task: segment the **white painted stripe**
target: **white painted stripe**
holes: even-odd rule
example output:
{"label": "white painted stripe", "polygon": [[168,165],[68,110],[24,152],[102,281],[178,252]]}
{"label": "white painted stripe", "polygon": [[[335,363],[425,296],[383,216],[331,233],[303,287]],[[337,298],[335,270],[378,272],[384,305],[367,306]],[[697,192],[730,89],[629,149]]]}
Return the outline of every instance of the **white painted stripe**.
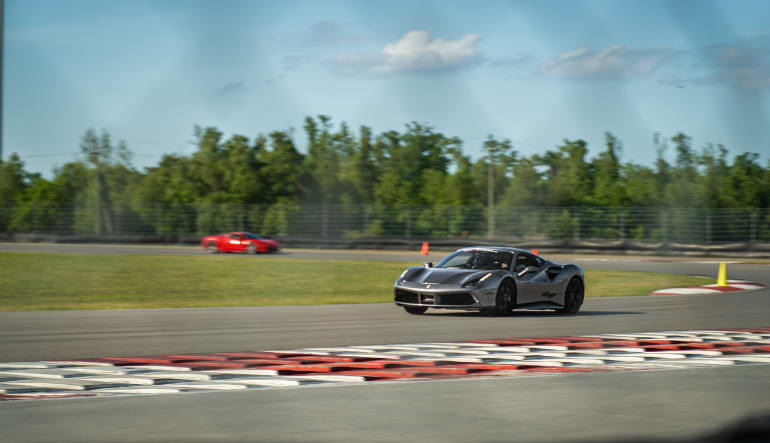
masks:
{"label": "white painted stripe", "polygon": [[178,389],[168,388],[107,388],[90,390],[89,393],[98,393],[121,394],[173,394],[182,392]]}
{"label": "white painted stripe", "polygon": [[411,356],[422,357],[445,357],[445,354],[441,353],[433,352],[403,351],[389,351],[384,353],[384,355],[396,356],[405,357]]}
{"label": "white painted stripe", "polygon": [[562,358],[566,357],[567,353],[547,352],[537,352],[533,353],[529,353],[524,356],[525,360],[535,359],[552,358]]}
{"label": "white painted stripe", "polygon": [[651,352],[648,354],[655,355],[661,354],[664,355],[670,353],[680,355],[684,355],[687,357],[695,357],[704,356],[702,357],[711,356],[719,356],[723,353],[719,351],[703,350],[677,350],[675,351],[667,351]]}
{"label": "white painted stripe", "polygon": [[49,366],[41,362],[20,362],[16,363],[0,363],[0,370],[9,369],[45,369],[49,367]]}
{"label": "white painted stripe", "polygon": [[353,352],[349,353],[341,352],[332,355],[343,357],[362,357],[369,358],[384,359],[399,360],[398,356],[391,354],[387,354],[373,353],[369,354],[363,353],[355,353]]}
{"label": "white painted stripe", "polygon": [[15,377],[34,378],[57,379],[61,379],[65,377],[61,374],[53,373],[49,373],[37,370],[23,370],[21,371],[0,371],[0,377]]}
{"label": "white painted stripe", "polygon": [[0,386],[7,390],[14,387],[19,388],[26,387],[44,389],[61,389],[77,391],[85,390],[85,387],[81,385],[76,385],[64,383],[47,382],[35,380],[18,380],[20,381],[3,382]]}
{"label": "white painted stripe", "polygon": [[518,362],[516,364],[523,365],[532,366],[555,367],[561,367],[565,366],[564,362],[557,360],[532,360],[534,361]]}
{"label": "white painted stripe", "polygon": [[446,362],[467,363],[481,363],[488,359],[484,358],[474,357],[449,357],[437,359],[435,358],[430,358],[423,357],[419,358],[412,359],[418,361],[437,361]]}
{"label": "white painted stripe", "polygon": [[759,285],[745,284],[734,284],[730,286],[732,287],[747,290],[760,289],[764,287]]}
{"label": "white painted stripe", "polygon": [[620,355],[616,356],[609,356],[600,359],[602,362],[611,364],[614,362],[644,362],[646,358],[639,356],[625,356]]}
{"label": "white painted stripe", "polygon": [[[656,352],[636,353],[629,353],[624,356],[631,357],[641,357],[645,359],[645,361],[651,361],[663,359],[667,360],[676,359],[684,359],[688,357],[683,354],[672,351],[669,353]],[[614,356],[610,356],[612,357],[607,358],[614,358]]]}
{"label": "white painted stripe", "polygon": [[198,371],[198,372],[206,374],[228,374],[243,375],[266,376],[274,376],[278,375],[278,371],[270,369],[269,370],[265,369],[222,369],[220,370]]}
{"label": "white painted stripe", "polygon": [[84,367],[73,367],[71,368],[61,368],[60,370],[72,373],[74,375],[80,374],[87,375],[97,374],[98,375],[125,375],[126,371],[121,369],[117,367],[113,368],[101,367],[96,368]]}
{"label": "white painted stripe", "polygon": [[141,385],[153,385],[153,380],[149,379],[145,379],[137,377],[116,377],[90,377],[82,378],[82,380],[101,382],[107,384],[130,384]]}
{"label": "white painted stripe", "polygon": [[155,371],[157,372],[152,372],[137,374],[132,374],[133,377],[146,378],[155,380],[160,379],[172,379],[194,381],[211,381],[211,376],[207,374],[203,374],[198,371],[194,372],[183,372],[161,371]]}
{"label": "white painted stripe", "polygon": [[383,352],[390,351],[419,351],[422,349],[416,345],[375,345],[373,346],[352,346],[346,349],[347,351],[354,350],[360,350],[363,352],[374,352],[379,351]]}
{"label": "white painted stripe", "polygon": [[691,287],[687,287],[685,288],[670,288],[654,291],[653,294],[674,294],[679,295],[698,294],[721,293],[721,291],[714,289]]}
{"label": "white painted stripe", "polygon": [[120,368],[126,369],[132,371],[176,371],[174,372],[183,371],[191,371],[191,368],[178,366],[162,365],[138,365],[134,366],[120,366]]}
{"label": "white painted stripe", "polygon": [[72,366],[82,366],[105,367],[111,367],[115,365],[108,363],[99,362],[81,361],[62,361],[56,360],[58,361],[45,361],[41,362],[48,365],[52,365],[61,367]]}
{"label": "white painted stripe", "polygon": [[469,350],[459,349],[452,349],[450,350],[445,350],[443,355],[450,356],[460,356],[465,355],[472,356],[476,355],[477,356],[482,356],[490,354],[490,351],[473,349]]}

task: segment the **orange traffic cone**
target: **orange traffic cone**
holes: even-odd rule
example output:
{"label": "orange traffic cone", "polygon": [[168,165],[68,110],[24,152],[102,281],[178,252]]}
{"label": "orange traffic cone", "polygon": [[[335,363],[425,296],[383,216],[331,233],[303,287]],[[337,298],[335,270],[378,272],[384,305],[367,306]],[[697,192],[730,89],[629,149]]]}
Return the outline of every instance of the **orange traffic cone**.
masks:
{"label": "orange traffic cone", "polygon": [[421,255],[428,255],[429,253],[429,245],[427,241],[423,241],[425,242],[422,242]]}
{"label": "orange traffic cone", "polygon": [[530,251],[535,255],[539,255],[539,251],[538,249],[534,249]]}

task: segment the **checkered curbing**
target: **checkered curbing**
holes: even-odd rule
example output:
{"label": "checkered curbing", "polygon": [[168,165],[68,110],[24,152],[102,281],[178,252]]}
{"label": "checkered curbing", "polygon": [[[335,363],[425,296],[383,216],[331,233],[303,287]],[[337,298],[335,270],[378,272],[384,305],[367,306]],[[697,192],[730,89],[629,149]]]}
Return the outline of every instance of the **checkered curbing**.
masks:
{"label": "checkered curbing", "polygon": [[701,294],[713,294],[737,292],[756,290],[765,288],[768,285],[761,283],[738,280],[727,280],[727,286],[721,286],[714,284],[693,287],[671,288],[657,290],[651,293],[651,295],[678,295]]}
{"label": "checkered curbing", "polygon": [[651,333],[480,340],[457,342],[310,348],[291,350],[232,352],[203,354],[175,354],[140,357],[121,357],[71,361],[55,361],[0,363],[0,400],[109,396],[239,390],[387,381],[488,376],[509,376],[627,370],[690,368],[747,364],[770,364],[770,328],[720,330],[668,331]]}

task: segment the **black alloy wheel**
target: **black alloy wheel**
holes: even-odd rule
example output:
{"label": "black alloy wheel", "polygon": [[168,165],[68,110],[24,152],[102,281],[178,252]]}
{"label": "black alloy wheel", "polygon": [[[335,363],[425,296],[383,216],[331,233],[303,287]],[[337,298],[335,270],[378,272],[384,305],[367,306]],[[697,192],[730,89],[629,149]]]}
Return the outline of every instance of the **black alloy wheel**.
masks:
{"label": "black alloy wheel", "polygon": [[504,280],[499,286],[496,297],[496,304],[494,308],[490,308],[482,309],[482,314],[502,316],[510,315],[516,304],[516,297],[515,288],[510,280]]}
{"label": "black alloy wheel", "polygon": [[573,278],[568,285],[565,293],[564,308],[557,310],[557,312],[568,314],[577,314],[584,300],[584,288],[581,280],[577,278]]}

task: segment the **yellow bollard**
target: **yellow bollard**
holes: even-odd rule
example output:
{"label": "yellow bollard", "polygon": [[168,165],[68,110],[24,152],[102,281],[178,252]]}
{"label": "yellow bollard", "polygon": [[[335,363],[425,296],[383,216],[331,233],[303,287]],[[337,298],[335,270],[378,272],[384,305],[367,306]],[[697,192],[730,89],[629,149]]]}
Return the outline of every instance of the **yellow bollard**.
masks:
{"label": "yellow bollard", "polygon": [[720,262],[717,281],[717,286],[728,286],[727,282],[726,273],[726,263],[724,262]]}

